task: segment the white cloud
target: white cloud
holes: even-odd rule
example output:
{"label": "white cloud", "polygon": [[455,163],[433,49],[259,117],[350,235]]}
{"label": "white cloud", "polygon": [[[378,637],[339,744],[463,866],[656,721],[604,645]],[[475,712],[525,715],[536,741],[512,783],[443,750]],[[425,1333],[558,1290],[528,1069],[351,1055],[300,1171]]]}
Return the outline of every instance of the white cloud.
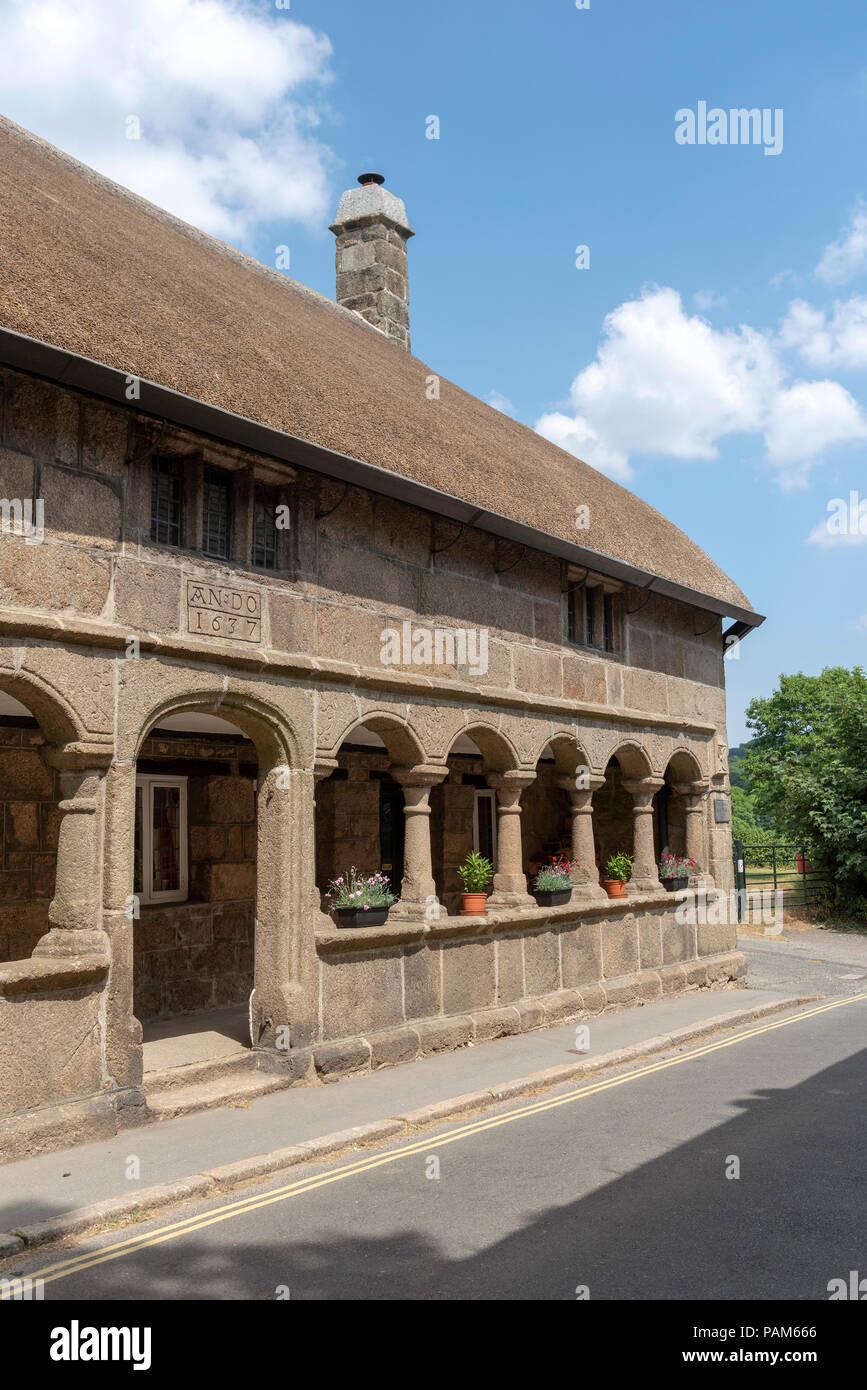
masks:
{"label": "white cloud", "polygon": [[[14,120],[150,200],[215,235],[244,242],[258,223],[297,220],[321,226],[327,217],[329,152],[314,136],[318,116],[301,89],[313,85],[318,92],[329,79],[330,40],[275,9],[254,5],[248,0],[150,0],[144,5],[123,5],[114,0],[6,0],[0,11],[0,47],[4,56],[4,112]],[[132,115],[141,121],[141,139],[126,138],[126,121]]]}
{"label": "white cloud", "polygon": [[781,346],[796,349],[807,362],[818,367],[846,367],[857,368],[867,366],[867,296],[854,296],[847,301],[835,303],[831,312],[816,308],[802,300],[793,300],[781,325],[779,339]]}
{"label": "white cloud", "polygon": [[596,360],[576,376],[569,391],[573,413],[558,412],[542,416],[535,425],[540,433],[614,477],[628,479],[632,454],[662,454],[685,460],[714,460],[725,436],[759,433],[764,438],[767,458],[783,486],[798,486],[826,449],[867,437],[867,422],[854,398],[835,381],[792,383],[771,339],[747,326],[719,332],[703,318],[687,315],[676,290],[667,287],[646,289],[639,299],[622,304],[607,317]]}
{"label": "white cloud", "polygon": [[585,419],[555,412],[543,415],[536,423],[535,430],[545,438],[593,465],[597,470],[621,481],[627,481],[633,474],[627,453],[611,445],[594,430]]}
{"label": "white cloud", "polygon": [[513,418],[517,416],[516,408],[508,397],[496,390],[491,390],[486,398],[487,403],[499,411]]}
{"label": "white cloud", "polygon": [[857,402],[839,383],[827,380],[816,382],[799,382],[777,393],[770,403],[764,433],[768,458],[771,463],[779,466],[779,479],[785,484],[798,486],[805,480],[807,468],[827,449],[867,438],[867,422]]}
{"label": "white cloud", "polygon": [[859,494],[853,491],[848,498],[836,498],[829,501],[826,508],[828,516],[816,525],[806,538],[807,543],[813,544],[825,549],[836,549],[867,544],[867,498],[861,500]]}
{"label": "white cloud", "polygon": [[852,278],[867,261],[867,206],[859,201],[848,226],[836,241],[829,244],[815,269],[816,276],[830,284],[844,283]]}

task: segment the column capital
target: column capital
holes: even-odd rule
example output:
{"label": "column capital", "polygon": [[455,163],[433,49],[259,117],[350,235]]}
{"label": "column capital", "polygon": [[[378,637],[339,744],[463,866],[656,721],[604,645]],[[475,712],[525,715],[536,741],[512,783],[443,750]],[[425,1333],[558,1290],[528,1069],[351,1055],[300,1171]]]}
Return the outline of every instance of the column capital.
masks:
{"label": "column capital", "polygon": [[313,772],[314,780],[318,782],[326,779],[334,773],[338,768],[339,764],[337,758],[323,757],[316,756],[313,766]]}
{"label": "column capital", "polygon": [[449,770],[446,766],[438,765],[420,765],[412,767],[400,767],[391,769],[391,775],[396,782],[403,787],[425,787],[430,788],[439,784],[448,777]]}
{"label": "column capital", "polygon": [[623,780],[621,784],[624,790],[633,796],[644,795],[653,795],[665,785],[665,778],[651,776],[646,778]]}
{"label": "column capital", "polygon": [[589,796],[602,788],[605,784],[604,776],[591,775],[588,779],[582,779],[587,781],[587,786],[578,786],[576,782],[576,776],[562,775],[557,777],[556,782],[557,787],[571,795],[582,795]]}
{"label": "column capital", "polygon": [[503,772],[490,772],[485,775],[488,786],[498,791],[505,791],[512,790],[520,793],[532,784],[536,779],[536,771],[514,770]]}
{"label": "column capital", "polygon": [[709,789],[709,782],[705,781],[698,781],[694,782],[682,782],[672,783],[672,791],[677,795],[686,798],[693,798],[700,800],[705,796]]}
{"label": "column capital", "polygon": [[95,741],[69,743],[61,745],[46,745],[42,750],[43,759],[51,767],[62,772],[104,774],[112,764],[114,752],[113,742],[105,743]]}

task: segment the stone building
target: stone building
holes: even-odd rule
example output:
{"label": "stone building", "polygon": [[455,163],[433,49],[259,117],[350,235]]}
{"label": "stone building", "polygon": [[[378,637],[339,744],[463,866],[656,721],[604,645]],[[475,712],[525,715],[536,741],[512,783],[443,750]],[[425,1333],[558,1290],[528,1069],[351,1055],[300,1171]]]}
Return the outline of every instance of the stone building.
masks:
{"label": "stone building", "polygon": [[[695,885],[725,891],[731,883],[723,647],[762,621],[733,582],[674,525],[612,481],[466,393],[410,355],[406,210],[372,175],[342,199],[336,222],[339,303],[334,303],[167,215],[6,121],[0,124],[0,495],[0,1157],[102,1136],[186,1104],[210,1073],[207,1055],[172,1075],[147,1066],[149,1040],[244,1010],[247,1049],[226,1072],[226,1085],[303,1085],[669,993],[735,981],[743,968],[733,926],[680,922],[656,872],[662,848],[685,850],[697,861]],[[352,866],[388,873],[401,895],[383,927],[341,930],[325,909],[326,882]],[[477,846],[496,866],[487,918],[458,916],[458,864]],[[526,874],[562,846],[577,860],[570,903],[538,908]],[[635,856],[627,899],[607,900],[598,870],[619,849]]]}

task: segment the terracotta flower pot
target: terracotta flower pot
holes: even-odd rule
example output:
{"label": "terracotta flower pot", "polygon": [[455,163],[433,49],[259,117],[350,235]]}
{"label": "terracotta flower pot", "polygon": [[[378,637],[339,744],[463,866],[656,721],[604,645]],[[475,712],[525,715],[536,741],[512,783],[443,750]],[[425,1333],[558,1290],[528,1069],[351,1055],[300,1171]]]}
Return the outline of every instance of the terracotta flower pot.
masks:
{"label": "terracotta flower pot", "polygon": [[604,880],[604,884],[607,894],[610,899],[626,898],[626,883],[621,880]]}
{"label": "terracotta flower pot", "polygon": [[483,893],[463,893],[462,896],[461,916],[482,916],[486,915],[486,908],[487,894]]}

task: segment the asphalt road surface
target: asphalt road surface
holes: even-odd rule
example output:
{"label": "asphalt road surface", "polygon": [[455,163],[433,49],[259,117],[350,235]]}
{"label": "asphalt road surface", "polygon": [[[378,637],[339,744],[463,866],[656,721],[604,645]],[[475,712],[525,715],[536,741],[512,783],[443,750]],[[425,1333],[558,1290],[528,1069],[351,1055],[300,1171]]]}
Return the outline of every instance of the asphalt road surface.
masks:
{"label": "asphalt road surface", "polygon": [[[834,998],[577,1086],[564,1087],[389,1146],[301,1169],[213,1201],[197,1203],[67,1250],[30,1258],[15,1271],[45,1277],[45,1300],[477,1300],[574,1300],[584,1288],[592,1299],[827,1300],[829,1281],[867,1268],[863,1177],[867,1163],[867,1071],[864,1051],[867,985],[849,979]],[[840,975],[857,973],[842,963]]]}

